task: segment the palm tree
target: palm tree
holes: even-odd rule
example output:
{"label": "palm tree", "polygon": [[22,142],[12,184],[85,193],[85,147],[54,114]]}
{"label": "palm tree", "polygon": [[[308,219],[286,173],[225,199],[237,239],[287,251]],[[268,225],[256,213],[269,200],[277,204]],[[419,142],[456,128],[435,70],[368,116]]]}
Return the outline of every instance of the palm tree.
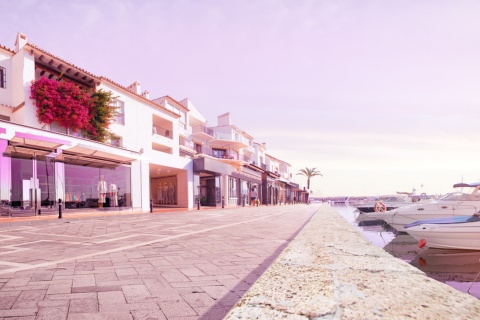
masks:
{"label": "palm tree", "polygon": [[[316,171],[316,168],[310,168],[306,167],[305,169],[300,169],[297,175],[303,175],[307,177],[307,189],[310,190],[310,181],[312,177],[317,176],[319,175],[323,177],[323,175],[320,171]],[[308,198],[309,194],[307,192],[306,198],[307,204],[308,202]]]}

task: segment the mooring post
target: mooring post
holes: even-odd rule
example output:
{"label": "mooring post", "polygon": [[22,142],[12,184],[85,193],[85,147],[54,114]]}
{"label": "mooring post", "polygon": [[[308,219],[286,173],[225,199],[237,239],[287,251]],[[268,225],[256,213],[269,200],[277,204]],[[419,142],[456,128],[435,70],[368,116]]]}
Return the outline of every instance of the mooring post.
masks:
{"label": "mooring post", "polygon": [[62,217],[62,199],[60,198],[58,199],[59,205],[59,213],[58,218],[61,219]]}

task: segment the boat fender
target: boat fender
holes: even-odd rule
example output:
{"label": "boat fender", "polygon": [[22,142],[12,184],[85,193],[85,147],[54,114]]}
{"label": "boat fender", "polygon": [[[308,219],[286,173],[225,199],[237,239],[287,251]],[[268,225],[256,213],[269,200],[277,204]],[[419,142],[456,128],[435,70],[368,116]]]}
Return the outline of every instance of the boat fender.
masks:
{"label": "boat fender", "polygon": [[423,248],[426,244],[427,243],[425,239],[420,239],[419,244],[418,242],[418,247],[421,248]]}
{"label": "boat fender", "polygon": [[419,259],[419,265],[422,266],[422,267],[427,265],[427,263],[425,259],[421,257]]}
{"label": "boat fender", "polygon": [[376,202],[374,206],[374,211],[377,212],[385,212],[386,210],[387,209],[385,204],[381,202]]}

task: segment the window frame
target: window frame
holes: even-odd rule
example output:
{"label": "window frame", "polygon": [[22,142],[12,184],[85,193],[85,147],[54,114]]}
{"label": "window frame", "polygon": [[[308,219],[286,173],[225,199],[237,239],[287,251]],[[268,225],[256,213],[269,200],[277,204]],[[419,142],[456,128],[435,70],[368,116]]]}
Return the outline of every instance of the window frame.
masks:
{"label": "window frame", "polygon": [[[125,102],[121,100],[117,99],[113,99],[110,105],[110,106],[114,108],[115,108],[114,124],[115,123],[121,125],[125,125]],[[119,120],[120,118],[120,122]]]}
{"label": "window frame", "polygon": [[0,88],[6,89],[6,69],[4,67],[0,67]]}

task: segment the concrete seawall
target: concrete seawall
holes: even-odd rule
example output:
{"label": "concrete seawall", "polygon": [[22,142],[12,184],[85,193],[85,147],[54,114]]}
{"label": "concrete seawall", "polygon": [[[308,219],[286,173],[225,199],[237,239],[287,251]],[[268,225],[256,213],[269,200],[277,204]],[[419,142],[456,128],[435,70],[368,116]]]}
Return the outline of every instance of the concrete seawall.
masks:
{"label": "concrete seawall", "polygon": [[320,207],[316,214],[304,228],[227,315],[225,319],[394,319],[469,319],[480,318],[480,300],[427,277],[424,273],[405,262],[398,259],[372,244],[353,226],[337,213],[335,209],[325,204]]}

